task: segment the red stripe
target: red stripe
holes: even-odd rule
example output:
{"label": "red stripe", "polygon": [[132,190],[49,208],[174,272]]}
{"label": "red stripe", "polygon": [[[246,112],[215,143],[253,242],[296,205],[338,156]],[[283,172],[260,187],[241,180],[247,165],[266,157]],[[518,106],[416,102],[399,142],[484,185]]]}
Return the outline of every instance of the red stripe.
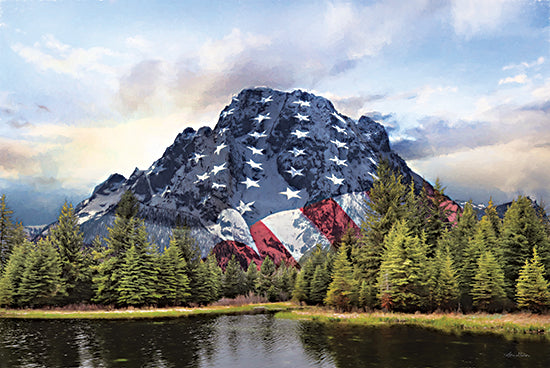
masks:
{"label": "red stripe", "polygon": [[324,234],[330,242],[332,244],[340,239],[345,232],[349,227],[353,228],[359,234],[359,228],[339,205],[331,198],[325,200],[318,202],[303,208],[301,210],[308,219],[318,228],[320,232]]}
{"label": "red stripe", "polygon": [[297,263],[281,242],[262,221],[258,221],[250,227],[250,232],[255,243],[263,259],[268,256],[278,265],[284,259],[286,264],[298,265]]}
{"label": "red stripe", "polygon": [[217,244],[212,251],[216,257],[218,264],[224,271],[233,254],[244,270],[246,270],[250,262],[255,262],[259,266],[262,261],[257,253],[250,247],[243,243],[235,241],[226,240]]}

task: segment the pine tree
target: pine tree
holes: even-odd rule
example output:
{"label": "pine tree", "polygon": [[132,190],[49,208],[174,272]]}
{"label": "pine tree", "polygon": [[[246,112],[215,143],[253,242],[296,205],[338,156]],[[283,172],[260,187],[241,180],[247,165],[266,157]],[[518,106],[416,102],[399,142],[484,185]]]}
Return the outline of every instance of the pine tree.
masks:
{"label": "pine tree", "polygon": [[427,277],[428,262],[426,256],[426,245],[423,239],[410,235],[410,231],[405,221],[399,221],[392,229],[384,241],[385,250],[378,279],[379,297],[383,308],[391,310],[414,311],[424,308],[425,304]]}
{"label": "pine tree", "polygon": [[[370,200],[367,204],[367,211],[365,215],[365,220],[361,227],[361,236],[359,240],[359,245],[353,256],[356,266],[355,274],[357,280],[365,280],[372,290],[375,290],[383,252],[383,243],[386,236],[392,228],[393,224],[405,217],[406,206],[402,206],[407,196],[407,188],[402,182],[402,178],[401,174],[396,174],[392,169],[387,160],[381,160],[377,170],[377,179],[373,182],[373,186],[369,193]],[[374,300],[376,296],[372,295],[368,300]]]}
{"label": "pine tree", "polygon": [[244,293],[243,286],[245,278],[245,275],[241,268],[240,263],[236,259],[235,255],[232,256],[226,267],[226,269],[222,279],[222,284],[223,296],[229,298],[234,298],[238,295],[242,295]]}
{"label": "pine tree", "polygon": [[533,249],[533,259],[525,261],[525,264],[520,271],[517,283],[516,294],[518,308],[532,311],[533,312],[542,312],[550,306],[550,301],[549,282],[544,279],[545,271],[544,267],[541,263],[537,253],[536,246]]}
{"label": "pine tree", "polygon": [[61,261],[57,251],[48,239],[42,239],[35,247],[31,247],[31,252],[26,255],[24,270],[18,292],[21,305],[26,306],[37,307],[57,304],[59,298],[65,296],[62,274]]}
{"label": "pine tree", "polygon": [[292,294],[292,300],[299,303],[304,302],[308,299],[308,284],[306,279],[305,278],[305,273],[303,269],[297,274],[295,285]]}
{"label": "pine tree", "polygon": [[502,227],[502,239],[505,277],[507,286],[507,294],[510,299],[515,298],[515,288],[516,282],[519,276],[519,272],[525,263],[531,256],[532,248],[536,247],[541,262],[545,267],[547,273],[545,276],[550,278],[550,242],[547,235],[545,225],[533,207],[530,199],[526,197],[520,196],[517,200],[512,203],[505,215]]}
{"label": "pine tree", "polygon": [[218,266],[215,258],[211,253],[204,262],[202,260],[197,269],[197,283],[196,290],[193,296],[195,302],[202,306],[218,300],[221,292],[221,270]]}
{"label": "pine tree", "polygon": [[463,211],[457,218],[456,225],[441,236],[439,243],[441,247],[448,247],[456,267],[459,271],[464,267],[465,259],[468,259],[468,244],[473,237],[476,231],[477,222],[477,215],[470,201],[464,205]]}
{"label": "pine tree", "polygon": [[473,279],[471,292],[474,307],[480,311],[495,312],[503,309],[505,304],[506,298],[504,277],[504,273],[497,260],[490,250],[485,250],[481,255],[478,261],[478,269]]}
{"label": "pine tree", "polygon": [[322,304],[327,294],[328,287],[331,281],[325,266],[318,265],[315,270],[313,276],[311,283],[310,300],[311,304]]}
{"label": "pine tree", "polygon": [[489,199],[488,205],[485,209],[485,215],[488,219],[492,226],[494,233],[497,238],[500,238],[502,225],[502,221],[491,198]]}
{"label": "pine tree", "polygon": [[140,259],[140,255],[135,245],[132,245],[125,254],[123,263],[120,272],[120,281],[117,287],[117,305],[124,306],[141,306],[146,304],[146,296],[149,291],[144,281],[141,277],[143,273],[143,265]]}
{"label": "pine tree", "polygon": [[89,266],[86,261],[83,249],[83,237],[78,224],[78,219],[71,204],[65,202],[63,206],[57,223],[52,229],[50,235],[50,239],[53,245],[58,249],[62,265],[62,277],[66,287],[67,297],[62,301],[67,304],[88,301],[92,298],[91,276]]}
{"label": "pine tree", "polygon": [[245,280],[246,290],[246,294],[251,293],[255,294],[256,292],[256,285],[258,277],[258,269],[256,263],[253,261],[251,261],[248,267],[246,274]]}
{"label": "pine tree", "polygon": [[160,296],[159,301],[161,305],[170,305],[174,306],[183,304],[188,302],[190,295],[189,280],[185,272],[186,268],[186,263],[179,248],[171,243],[169,246],[159,258],[158,291]]}
{"label": "pine tree", "polygon": [[441,184],[438,177],[434,187],[434,195],[432,199],[432,203],[430,207],[429,215],[425,227],[426,243],[428,246],[428,257],[432,257],[435,253],[435,251],[438,241],[445,232],[450,226],[448,219],[449,212],[444,205],[447,199],[444,193],[445,188]]}
{"label": "pine tree", "polygon": [[189,227],[178,220],[177,225],[172,231],[172,235],[170,239],[170,243],[180,248],[183,257],[186,263],[186,275],[188,276],[191,290],[191,300],[195,300],[195,291],[198,286],[197,274],[199,266],[201,262],[201,251],[195,239],[191,236]]}
{"label": "pine tree", "polygon": [[265,256],[267,257],[264,259],[260,268],[260,271],[256,286],[259,295],[266,296],[269,289],[273,284],[273,277],[275,273],[275,265],[269,256]]}
{"label": "pine tree", "polygon": [[25,241],[22,243],[15,245],[11,256],[5,268],[5,271],[0,279],[0,306],[21,306],[20,299],[20,286],[25,268],[25,258],[31,254],[31,249],[33,246],[30,242]]}
{"label": "pine tree", "polygon": [[451,310],[456,308],[460,296],[460,292],[457,273],[454,268],[453,263],[449,250],[446,247],[444,250],[439,247],[436,251],[435,257],[431,260],[430,265],[428,288],[430,296],[430,300],[432,308],[444,310]]}
{"label": "pine tree", "polygon": [[334,264],[333,277],[327,291],[327,295],[325,299],[325,304],[340,310],[348,310],[352,307],[354,298],[353,291],[355,287],[355,283],[352,277],[352,266],[348,258],[348,251],[345,246],[339,249],[337,257]]}
{"label": "pine tree", "polygon": [[15,244],[13,242],[13,236],[14,226],[12,222],[11,218],[13,211],[8,208],[5,201],[5,195],[3,194],[0,198],[0,274],[1,274],[8,262],[10,255]]}

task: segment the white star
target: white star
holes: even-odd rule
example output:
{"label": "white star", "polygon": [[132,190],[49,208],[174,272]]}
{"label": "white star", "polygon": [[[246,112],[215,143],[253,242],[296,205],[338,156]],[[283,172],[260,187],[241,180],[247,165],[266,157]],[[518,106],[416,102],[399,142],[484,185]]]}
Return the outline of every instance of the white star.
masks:
{"label": "white star", "polygon": [[332,172],[331,177],[326,176],[326,178],[332,181],[333,185],[339,185],[343,184],[343,183],[345,179],[343,178],[339,178],[335,177],[333,173]]}
{"label": "white star", "polygon": [[246,203],[241,200],[240,201],[239,206],[236,208],[242,215],[247,212],[252,211],[252,210],[250,207],[254,205],[255,201],[251,201],[253,202]]}
{"label": "white star", "polygon": [[340,160],[337,156],[333,156],[335,157],[329,159],[329,160],[334,162],[338,165],[341,166],[348,166],[346,162],[348,160]]}
{"label": "white star", "polygon": [[215,175],[219,172],[224,170],[228,168],[225,167],[226,163],[221,164],[223,165],[221,165],[216,166],[215,164],[212,170],[212,174]]}
{"label": "white star", "polygon": [[221,150],[227,147],[228,146],[224,143],[221,144],[216,147],[215,154],[218,155],[220,154]]}
{"label": "white star", "polygon": [[292,102],[295,104],[299,104],[301,108],[302,107],[310,107],[310,102],[308,101],[299,100],[297,101]]}
{"label": "white star", "polygon": [[238,103],[239,99],[235,96],[233,96],[232,99],[233,101],[237,101]]}
{"label": "white star", "polygon": [[222,118],[226,118],[228,115],[232,115],[234,112],[234,108],[231,109],[227,111],[222,112]]}
{"label": "white star", "polygon": [[265,115],[259,114],[256,118],[252,119],[255,120],[259,123],[260,123],[264,120],[272,119],[269,117],[270,113],[268,113]]}
{"label": "white star", "polygon": [[333,125],[332,128],[333,128],[339,133],[345,133],[343,134],[347,135],[347,133],[345,129],[335,125]]}
{"label": "white star", "polygon": [[199,160],[207,156],[198,153],[194,153],[194,156],[189,160],[194,160],[195,162],[195,164],[197,164]]}
{"label": "white star", "polygon": [[303,149],[301,150],[294,147],[291,151],[287,151],[293,153],[295,158],[296,157],[297,157],[301,155],[305,155],[305,149]]}
{"label": "white star", "polygon": [[290,174],[292,178],[296,176],[305,176],[302,173],[303,169],[296,169],[291,166],[290,169],[290,170],[285,171]]}
{"label": "white star", "polygon": [[298,138],[304,138],[308,136],[309,132],[308,131],[304,131],[296,130],[295,131],[291,133],[291,135],[295,135]]}
{"label": "white star", "polygon": [[217,189],[227,188],[226,187],[226,185],[224,184],[213,182],[212,184],[212,188],[216,190]]}
{"label": "white star", "polygon": [[265,131],[261,132],[262,133],[256,132],[250,133],[248,134],[254,138],[258,139],[263,137],[267,137],[267,134],[266,136]]}
{"label": "white star", "polygon": [[246,147],[251,150],[253,155],[264,155],[263,151],[262,149],[258,149],[254,147],[248,146]]}
{"label": "white star", "polygon": [[241,182],[241,184],[245,184],[246,185],[246,189],[249,189],[251,187],[258,187],[259,189],[260,185],[258,184],[259,180],[255,181],[247,177],[245,181]]}
{"label": "white star", "polygon": [[266,98],[264,97],[259,101],[257,102],[259,103],[266,104],[264,103],[272,102],[273,100],[271,95]]}
{"label": "white star", "polygon": [[281,194],[286,196],[287,198],[287,200],[290,200],[292,198],[296,198],[301,199],[301,197],[297,194],[301,191],[300,190],[294,191],[287,187],[286,191],[282,192],[278,192]]}
{"label": "white star", "polygon": [[346,121],[337,113],[335,112],[331,114],[334,116],[340,121],[345,124],[346,124]]}
{"label": "white star", "polygon": [[261,165],[262,165],[261,163],[257,163],[255,162],[251,159],[248,159],[250,160],[245,163],[249,165],[254,169],[264,170],[263,169]]}
{"label": "white star", "polygon": [[225,133],[228,129],[229,128],[225,127],[221,129],[220,130],[218,133],[220,135],[226,134]]}
{"label": "white star", "polygon": [[337,140],[331,140],[330,142],[336,145],[338,149],[339,148],[343,148],[348,149],[347,144],[345,142],[341,142]]}
{"label": "white star", "polygon": [[298,119],[300,121],[309,121],[309,116],[305,115],[301,115],[300,113],[297,113],[294,117]]}
{"label": "white star", "polygon": [[201,175],[196,175],[198,179],[198,180],[194,182],[196,183],[202,181],[204,181],[210,177],[211,176],[207,173],[205,173]]}

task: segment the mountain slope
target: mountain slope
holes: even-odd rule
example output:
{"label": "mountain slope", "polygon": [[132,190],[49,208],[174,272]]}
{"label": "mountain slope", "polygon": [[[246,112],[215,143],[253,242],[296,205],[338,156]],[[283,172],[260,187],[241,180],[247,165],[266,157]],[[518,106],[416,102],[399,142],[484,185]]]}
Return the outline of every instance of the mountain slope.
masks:
{"label": "mountain slope", "polygon": [[[166,245],[172,228],[178,220],[186,221],[205,253],[218,244],[228,255],[232,246],[238,254],[251,254],[249,250],[237,251],[244,245],[261,258],[270,255],[279,261],[297,259],[317,242],[327,245],[335,241],[348,226],[358,227],[366,192],[371,188],[378,161],[382,157],[403,174],[405,181],[415,180],[420,186],[423,182],[390,147],[387,133],[381,125],[365,116],[356,121],[338,113],[329,100],[298,90],[289,93],[263,88],[244,90],[224,108],[214,129],[204,127],[196,131],[190,128],[184,130],[148,170],[135,170],[128,179],[116,174],[96,187],[91,197],[78,205],[77,211],[87,243],[97,235],[106,236],[106,227],[113,222],[114,208],[124,190],[131,189],[141,203],[140,216],[144,219],[152,239],[161,245]],[[320,235],[310,229],[318,229]],[[248,261],[255,257],[247,256]]]}

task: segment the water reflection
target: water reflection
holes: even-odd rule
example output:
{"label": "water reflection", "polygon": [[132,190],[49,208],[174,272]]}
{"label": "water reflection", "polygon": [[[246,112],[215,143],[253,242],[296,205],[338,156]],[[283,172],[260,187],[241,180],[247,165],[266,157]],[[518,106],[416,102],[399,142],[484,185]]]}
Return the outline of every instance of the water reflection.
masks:
{"label": "water reflection", "polygon": [[428,366],[441,367],[550,367],[550,344],[540,341],[509,341],[493,336],[466,335],[460,336],[448,335],[420,329],[401,327],[387,327],[369,328],[348,326],[341,324],[325,324],[274,319],[271,315],[202,317],[155,321],[145,320],[111,321],[59,320],[0,320],[0,368],[9,367],[250,367],[420,367]]}

